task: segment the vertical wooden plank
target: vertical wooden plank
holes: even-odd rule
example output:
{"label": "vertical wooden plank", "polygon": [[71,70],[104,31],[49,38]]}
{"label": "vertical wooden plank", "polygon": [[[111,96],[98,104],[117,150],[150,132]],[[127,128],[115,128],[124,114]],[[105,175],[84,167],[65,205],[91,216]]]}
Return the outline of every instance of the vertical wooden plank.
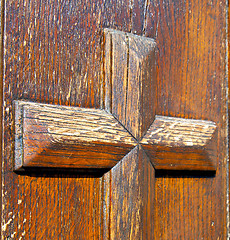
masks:
{"label": "vertical wooden plank", "polygon": [[[230,70],[230,56],[229,52],[230,48],[230,15],[228,10],[228,19],[227,30],[228,34],[227,38],[228,42],[228,76],[227,74],[228,80],[228,159],[229,159],[230,153],[230,149],[229,145],[230,139],[230,133],[229,135],[230,129],[230,93],[230,80],[229,76]],[[227,202],[228,206],[227,219],[227,227],[228,231],[227,235],[229,239],[230,237],[230,195],[229,197],[230,189],[230,167],[229,160],[228,161],[228,180],[227,185],[228,183],[227,196],[228,194]],[[228,9],[229,11],[229,8]]]}
{"label": "vertical wooden plank", "polygon": [[[102,27],[113,27],[126,31],[130,30],[130,12],[129,1],[117,1],[112,3],[108,1],[65,1],[22,0],[18,1],[5,1],[4,36],[4,52],[3,56],[4,62],[3,78],[4,84],[4,121],[2,174],[3,199],[2,204],[3,208],[2,217],[2,238],[14,237],[20,239],[49,238],[72,239],[73,234],[85,239],[101,239],[101,211],[101,180],[89,176],[85,177],[65,177],[61,175],[53,176],[49,179],[47,175],[35,176],[19,176],[12,172],[13,146],[13,131],[12,100],[25,98],[31,101],[87,107],[100,107],[101,66],[102,62]],[[41,222],[41,218],[45,219],[46,225]],[[55,219],[56,225],[48,220]],[[18,214],[18,210],[23,213]]]}
{"label": "vertical wooden plank", "polygon": [[[17,239],[70,239],[78,232],[79,237],[90,239],[100,239],[101,234],[100,221],[101,212],[100,208],[101,192],[101,186],[100,179],[90,177],[77,179],[77,175],[71,178],[60,175],[54,176],[19,176],[12,172],[13,146],[13,129],[12,100],[24,98],[38,102],[57,103],[69,105],[80,105],[84,107],[99,107],[99,78],[100,68],[97,61],[101,49],[100,42],[101,35],[98,30],[101,23],[97,10],[102,2],[92,5],[90,1],[82,10],[83,3],[74,1],[44,1],[24,0],[22,1],[6,1],[5,6],[5,15],[4,22],[5,26],[4,39],[4,71],[3,75],[4,85],[4,124],[4,134],[2,170],[2,209],[2,239],[12,238]],[[87,28],[82,26],[91,18],[91,25]],[[92,12],[96,13],[94,17],[90,18]],[[80,220],[78,225],[76,219]],[[87,226],[91,227],[89,231]]]}
{"label": "vertical wooden plank", "polygon": [[144,134],[154,120],[156,104],[156,77],[155,50],[156,44],[154,40],[149,38],[141,37],[140,36],[119,31],[115,31],[110,29],[105,29],[105,59],[104,63],[105,91],[105,102],[106,110],[110,111],[136,139],[140,139]]}
{"label": "vertical wooden plank", "polygon": [[106,236],[109,239],[153,239],[154,227],[153,217],[154,207],[154,192],[155,176],[154,169],[141,147],[138,146],[133,150],[120,162],[104,177],[108,180],[104,182],[106,189],[111,192],[105,192],[106,196],[110,196],[107,204],[110,217],[109,221],[110,229]]}
{"label": "vertical wooden plank", "polygon": [[[0,198],[0,216],[2,216],[2,162],[3,150],[2,152],[3,146],[3,137],[2,139],[3,133],[3,54],[4,50],[3,45],[4,27],[4,8],[5,2],[2,0],[0,2],[0,126],[1,124],[0,133],[0,154],[1,158],[0,173],[0,182],[1,180],[0,189],[0,193],[1,191]],[[2,228],[2,221],[0,221],[0,228]]]}
{"label": "vertical wooden plank", "polygon": [[[105,32],[105,57],[104,66],[105,88],[105,103],[106,109],[112,113],[136,138],[140,138],[144,130],[147,130],[154,118],[155,110],[154,106],[155,100],[151,101],[154,97],[155,85],[151,84],[154,80],[154,71],[155,43],[153,39],[142,38],[138,36],[108,29]],[[104,175],[103,180],[104,211],[103,212],[103,235],[105,239],[153,239],[153,203],[154,201],[152,191],[154,188],[154,170],[148,159],[142,149],[135,150],[130,153],[108,173]],[[146,113],[146,108],[148,113],[144,116],[141,114]],[[127,173],[127,179],[124,177]]]}
{"label": "vertical wooden plank", "polygon": [[[203,238],[226,239],[226,208],[227,144],[226,139],[227,135],[226,108],[226,88],[227,84],[226,73],[226,10],[228,6],[225,1],[154,1],[149,1],[147,13],[146,28],[145,35],[156,39],[159,54],[157,61],[157,82],[158,88],[157,97],[158,105],[157,114],[169,116],[211,120],[217,123],[219,131],[217,144],[218,150],[218,168],[216,176],[203,178],[181,177],[174,176],[174,181],[165,175],[156,179],[156,206],[154,219],[155,223],[155,239],[199,239]],[[171,206],[182,195],[184,208],[179,215]],[[180,228],[180,222],[186,227],[183,232]],[[202,211],[200,208],[202,203]]]}
{"label": "vertical wooden plank", "polygon": [[138,35],[143,35],[144,31],[145,24],[146,10],[148,2],[148,0],[132,0],[130,4],[131,6],[131,10],[130,8],[132,15],[132,19],[131,17],[132,23],[132,27],[131,32]]}
{"label": "vertical wooden plank", "polygon": [[[127,81],[128,75],[127,77],[128,71],[127,69],[128,65],[128,48],[129,50],[128,42],[128,38],[123,32],[110,30],[109,29],[105,29],[105,72],[105,103],[106,109],[113,114],[116,118],[121,119],[121,116],[126,115],[125,113],[127,104],[126,100],[127,88]],[[126,117],[125,120],[126,123]]]}

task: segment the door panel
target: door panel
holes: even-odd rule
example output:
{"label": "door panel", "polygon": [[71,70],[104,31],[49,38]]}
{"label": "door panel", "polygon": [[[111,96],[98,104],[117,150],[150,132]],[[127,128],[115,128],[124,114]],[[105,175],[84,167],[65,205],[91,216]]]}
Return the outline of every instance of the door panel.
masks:
{"label": "door panel", "polygon": [[[158,90],[160,105],[159,113],[163,115],[178,116],[187,118],[204,119],[208,119],[217,123],[218,129],[222,129],[226,127],[226,105],[222,102],[226,97],[226,63],[224,59],[226,55],[225,15],[224,11],[225,7],[224,2],[212,1],[168,1],[165,4],[159,3],[157,8],[159,12],[159,22],[158,27],[153,28],[151,33],[157,33],[156,39],[159,49],[159,55]],[[217,143],[218,149],[218,167],[215,177],[209,177],[202,174],[188,176],[184,175],[180,178],[169,176],[161,176],[156,179],[155,216],[155,239],[226,239],[226,208],[224,207],[226,203],[226,170],[226,137],[227,132],[220,130]],[[155,12],[156,6],[150,11]]]}
{"label": "door panel", "polygon": [[[227,3],[215,0],[163,1],[158,0],[142,1],[60,1],[11,0],[2,2],[2,13],[5,19],[1,23],[4,27],[2,61],[3,106],[2,185],[2,239],[154,239],[182,239],[226,239],[227,233],[227,120],[226,90],[227,84],[226,61],[226,17]],[[153,170],[149,171],[144,155],[128,170],[129,159],[126,159],[101,178],[90,175],[62,174],[42,174],[18,175],[12,171],[14,137],[12,104],[13,100],[24,99],[36,102],[95,108],[100,108],[104,104],[101,96],[103,85],[103,28],[110,28],[156,39],[157,47],[155,100],[157,105],[156,114],[166,116],[208,120],[216,122],[218,130],[217,151],[217,170],[215,175],[202,172],[156,172],[155,185],[151,179],[155,177]],[[141,203],[134,202],[135,193],[125,190],[130,187],[133,191],[140,186],[145,187],[149,188],[140,194]],[[131,216],[124,209],[128,208],[140,210],[140,215]],[[144,214],[154,214],[151,222],[145,222]],[[135,172],[138,184],[131,178]],[[147,210],[148,200],[151,204]]]}

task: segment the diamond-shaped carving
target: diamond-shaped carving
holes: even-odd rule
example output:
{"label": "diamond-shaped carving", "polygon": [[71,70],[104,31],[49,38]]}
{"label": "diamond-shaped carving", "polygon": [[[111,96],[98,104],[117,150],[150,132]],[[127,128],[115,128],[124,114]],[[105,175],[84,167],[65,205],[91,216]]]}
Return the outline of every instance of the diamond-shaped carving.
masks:
{"label": "diamond-shaped carving", "polygon": [[149,157],[151,161],[156,169],[179,170],[216,170],[216,144],[215,142],[216,138],[214,135],[216,134],[216,124],[210,121],[195,120],[189,119],[156,116],[155,120],[148,130],[146,134],[141,141],[141,144]]}

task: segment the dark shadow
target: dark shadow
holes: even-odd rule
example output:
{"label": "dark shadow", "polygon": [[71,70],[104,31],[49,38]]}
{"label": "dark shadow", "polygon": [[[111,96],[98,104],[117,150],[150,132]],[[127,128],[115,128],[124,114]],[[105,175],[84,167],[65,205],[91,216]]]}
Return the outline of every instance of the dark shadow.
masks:
{"label": "dark shadow", "polygon": [[99,169],[101,170],[90,168],[92,169],[72,169],[54,168],[30,168],[26,167],[28,168],[21,168],[20,171],[13,171],[17,174],[23,176],[37,177],[50,178],[101,178],[104,174],[110,170],[111,169]]}
{"label": "dark shadow", "polygon": [[216,175],[216,171],[205,171],[191,170],[193,171],[185,170],[156,170],[155,174],[156,178],[191,178],[214,178]]}

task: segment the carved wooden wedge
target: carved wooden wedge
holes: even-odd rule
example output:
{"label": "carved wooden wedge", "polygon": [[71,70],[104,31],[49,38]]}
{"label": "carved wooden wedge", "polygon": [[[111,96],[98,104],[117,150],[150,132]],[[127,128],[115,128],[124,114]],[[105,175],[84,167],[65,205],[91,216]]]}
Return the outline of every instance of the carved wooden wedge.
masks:
{"label": "carved wooden wedge", "polygon": [[141,141],[141,144],[156,169],[179,170],[216,170],[216,148],[215,144],[216,134],[216,124],[210,121],[197,120],[157,116],[154,121]]}
{"label": "carved wooden wedge", "polygon": [[103,110],[93,109],[87,109],[75,107],[69,107],[41,104],[23,101],[14,101],[15,115],[15,164],[14,169],[17,170],[28,167],[63,168],[110,169],[120,160],[133,148],[137,145],[136,141],[112,115]]}

